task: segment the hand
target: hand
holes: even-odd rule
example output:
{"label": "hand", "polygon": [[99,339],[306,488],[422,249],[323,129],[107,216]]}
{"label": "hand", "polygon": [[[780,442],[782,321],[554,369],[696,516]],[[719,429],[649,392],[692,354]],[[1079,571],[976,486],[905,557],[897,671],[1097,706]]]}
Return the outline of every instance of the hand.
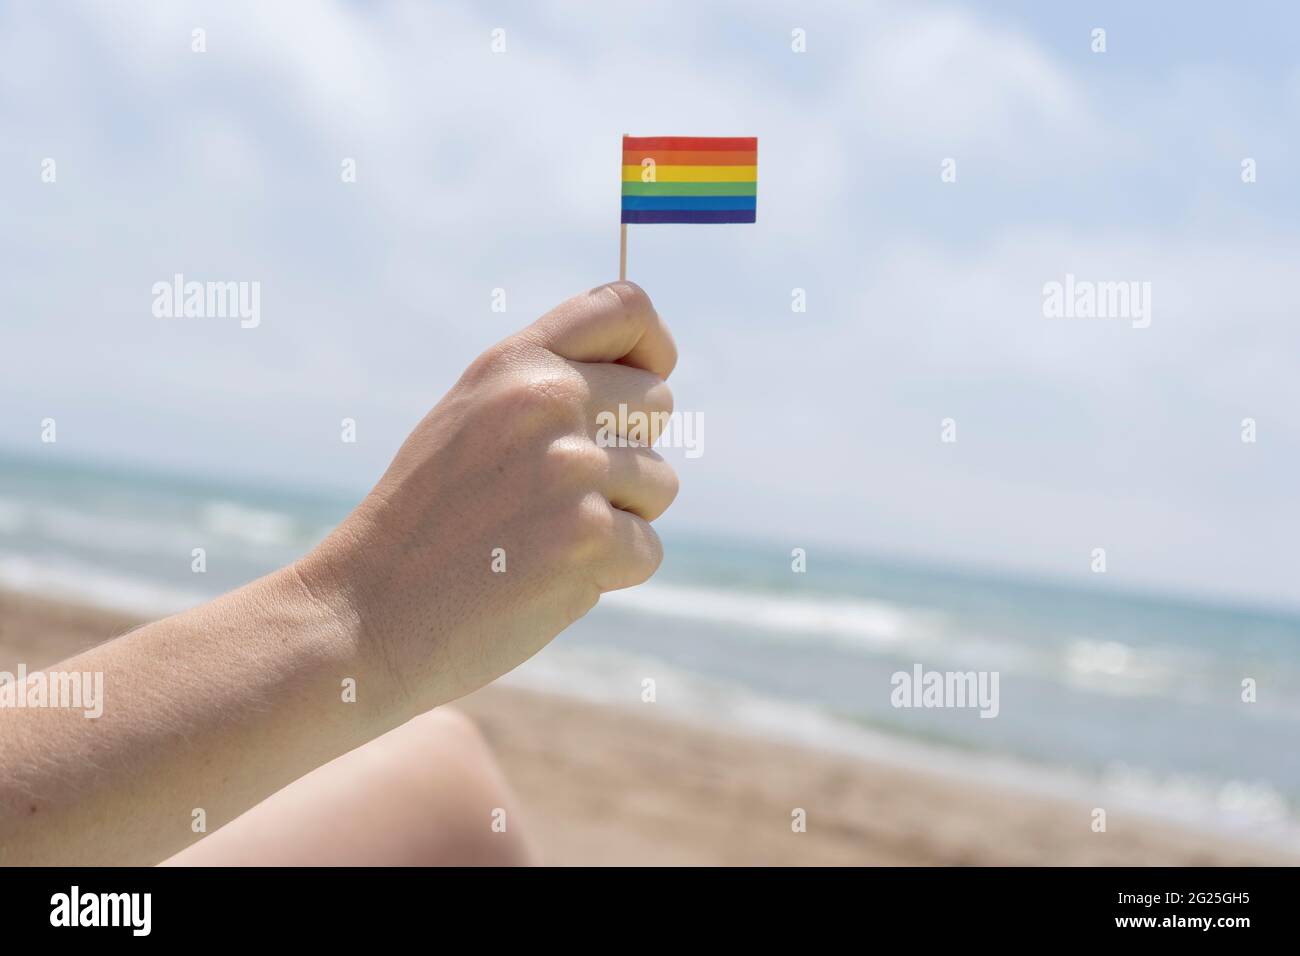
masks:
{"label": "hand", "polygon": [[620,281],[575,297],[481,355],[409,436],[382,479],[353,514],[297,568],[310,589],[338,596],[366,654],[414,714],[465,694],[512,670],[594,606],[602,592],[637,585],[652,575],[662,559],[662,543],[649,523],[670,507],[678,489],[674,470],[650,447],[598,447],[597,415],[627,406],[628,413],[671,414],[673,397],[665,381],[676,363],[675,343],[642,289]]}

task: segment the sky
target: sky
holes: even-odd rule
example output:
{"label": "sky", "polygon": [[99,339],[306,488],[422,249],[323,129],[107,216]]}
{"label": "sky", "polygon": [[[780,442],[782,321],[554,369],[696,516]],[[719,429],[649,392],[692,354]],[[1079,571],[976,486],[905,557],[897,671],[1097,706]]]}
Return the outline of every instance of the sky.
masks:
{"label": "sky", "polygon": [[[0,450],[358,494],[376,479],[406,434],[477,353],[569,296],[616,277],[619,135],[756,135],[759,139],[758,221],[754,226],[632,226],[628,276],[644,286],[673,330],[682,356],[672,382],[678,408],[704,420],[703,455],[692,459],[668,449],[683,486],[664,527],[1027,573],[1097,586],[1092,549],[1107,549],[1106,585],[1299,607],[1300,374],[1300,68],[1293,47],[1300,14],[1292,5],[955,3],[50,3],[0,6]],[[1151,323],[1044,317],[1043,286],[1066,278],[1151,283]],[[262,320],[156,318],[151,287],[179,273],[192,280],[260,282]],[[57,445],[39,442],[44,418],[57,420]],[[356,419],[357,442],[340,442],[342,418]],[[1256,442],[1241,441],[1244,418],[1256,420]],[[940,441],[943,420],[955,421],[956,442]],[[1093,52],[1093,29],[1105,29],[1106,52]],[[1255,160],[1256,182],[1242,182],[1245,158]]]}

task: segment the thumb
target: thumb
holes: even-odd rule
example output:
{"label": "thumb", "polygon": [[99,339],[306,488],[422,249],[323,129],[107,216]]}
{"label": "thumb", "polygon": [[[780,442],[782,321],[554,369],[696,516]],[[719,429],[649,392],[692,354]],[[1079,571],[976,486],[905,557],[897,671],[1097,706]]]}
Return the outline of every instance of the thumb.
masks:
{"label": "thumb", "polygon": [[646,370],[667,379],[676,364],[677,352],[673,338],[644,291],[633,283],[619,280],[576,296],[559,305],[519,334],[568,360],[587,362],[617,362]]}

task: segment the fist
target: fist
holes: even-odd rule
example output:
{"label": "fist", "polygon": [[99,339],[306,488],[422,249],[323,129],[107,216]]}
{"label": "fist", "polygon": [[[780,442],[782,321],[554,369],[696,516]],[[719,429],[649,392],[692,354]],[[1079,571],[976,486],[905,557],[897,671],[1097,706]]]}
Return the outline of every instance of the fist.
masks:
{"label": "fist", "polygon": [[408,437],[383,477],[353,514],[306,560],[306,573],[339,588],[352,612],[361,651],[414,714],[474,690],[519,665],[594,606],[602,592],[637,585],[653,575],[662,558],[662,545],[650,523],[670,506],[679,488],[674,470],[647,444],[611,440],[610,422],[647,421],[654,441],[653,424],[672,413],[672,397],[666,381],[676,362],[675,342],[643,291],[633,284],[620,281],[574,297],[480,356]]}

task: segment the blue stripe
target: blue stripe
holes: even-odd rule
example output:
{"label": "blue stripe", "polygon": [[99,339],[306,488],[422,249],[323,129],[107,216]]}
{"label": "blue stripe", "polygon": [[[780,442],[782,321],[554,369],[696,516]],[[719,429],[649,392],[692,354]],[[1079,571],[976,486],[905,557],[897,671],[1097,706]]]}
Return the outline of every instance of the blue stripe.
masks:
{"label": "blue stripe", "polygon": [[752,208],[728,210],[687,210],[679,209],[657,210],[623,210],[621,216],[621,223],[752,223],[756,222],[756,210]]}
{"label": "blue stripe", "polygon": [[756,196],[622,196],[622,209],[627,211],[636,210],[756,210]]}

